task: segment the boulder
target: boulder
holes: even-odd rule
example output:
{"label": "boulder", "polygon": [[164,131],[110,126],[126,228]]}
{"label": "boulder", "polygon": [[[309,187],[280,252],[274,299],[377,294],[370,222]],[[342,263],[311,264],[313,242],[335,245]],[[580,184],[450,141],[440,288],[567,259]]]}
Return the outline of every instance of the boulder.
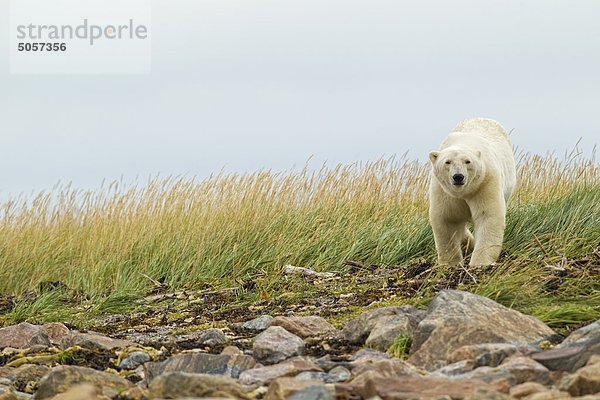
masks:
{"label": "boulder", "polygon": [[221,375],[234,378],[238,378],[242,372],[254,367],[255,361],[252,357],[245,355],[217,355],[202,353],[184,353],[172,356],[161,362],[149,362],[144,364],[145,372],[145,376],[148,383],[152,382],[155,378],[165,373],[178,371],[187,373],[206,374]]}
{"label": "boulder", "polygon": [[305,345],[303,340],[299,337],[291,333],[279,326],[271,326],[256,337],[253,344],[253,354],[257,361],[266,364],[275,364],[291,357],[304,354]]}
{"label": "boulder", "polygon": [[[364,344],[368,339],[370,343],[379,347],[378,350],[383,350],[385,351],[393,341],[384,349],[385,346],[379,345],[382,335],[393,336],[394,339],[402,333],[411,334],[425,315],[425,312],[408,305],[399,307],[393,306],[387,307],[383,307],[367,311],[363,313],[358,317],[349,321],[340,332],[340,337],[352,344]],[[393,333],[390,333],[390,329],[386,329],[387,324],[393,324]],[[374,329],[375,333],[372,338],[370,336]]]}
{"label": "boulder", "polygon": [[318,316],[303,316],[295,317],[277,316],[271,320],[270,326],[279,326],[296,335],[302,338],[313,337],[321,337],[331,333],[336,330],[330,323],[323,318]]}
{"label": "boulder", "polygon": [[16,325],[0,328],[0,350],[9,347],[20,349],[25,349],[35,345],[49,346],[51,343],[49,339],[48,334],[44,329],[43,326],[35,325],[25,322]]}
{"label": "boulder", "polygon": [[528,342],[540,339],[555,334],[550,328],[535,318],[505,307],[487,298],[458,290],[442,290],[430,304],[425,318],[420,322],[415,331],[410,353],[409,362],[418,367],[431,371],[440,368],[448,363],[453,352],[463,346],[488,343]]}
{"label": "boulder", "polygon": [[88,368],[75,366],[59,366],[52,369],[39,383],[38,389],[34,396],[35,400],[49,399],[58,394],[65,392],[75,386],[84,383],[92,385],[97,389],[98,393],[111,398],[115,396],[119,393],[131,387],[131,383],[118,375],[106,373]]}
{"label": "boulder", "polygon": [[192,397],[200,398],[207,397],[238,399],[250,399],[250,398],[236,380],[228,377],[206,374],[194,374],[182,372],[168,372],[156,378],[149,386],[149,399],[158,399],[162,398],[169,399]]}
{"label": "boulder", "polygon": [[544,365],[551,370],[557,370],[570,372],[574,372],[585,365],[593,355],[600,355],[600,320],[572,332],[562,343],[553,349],[538,353],[532,356],[534,359]]}
{"label": "boulder", "polygon": [[[270,384],[264,400],[286,400],[295,395],[294,398],[299,399],[303,398],[308,399],[324,399],[328,398],[333,400],[335,391],[334,391],[333,387],[327,388],[320,380],[299,380],[294,378],[285,377],[277,379]],[[316,393],[320,393],[324,397],[308,397],[307,393],[302,392],[307,389],[313,389]],[[304,394],[304,397],[300,397]]]}

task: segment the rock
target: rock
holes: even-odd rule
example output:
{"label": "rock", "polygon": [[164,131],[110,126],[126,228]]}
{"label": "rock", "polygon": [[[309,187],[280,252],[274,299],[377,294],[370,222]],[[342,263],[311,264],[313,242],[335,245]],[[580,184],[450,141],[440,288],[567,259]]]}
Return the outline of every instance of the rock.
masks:
{"label": "rock", "polygon": [[212,328],[202,331],[198,337],[197,341],[198,345],[203,346],[210,346],[210,347],[223,344],[227,342],[227,339],[224,333],[219,329]]}
{"label": "rock", "polygon": [[42,345],[46,346],[50,345],[50,341],[48,335],[42,326],[30,324],[25,322],[19,323],[21,324],[0,328],[0,348],[13,347],[11,348],[23,349],[28,348],[34,345]]}
{"label": "rock", "polygon": [[146,352],[140,351],[135,351],[131,353],[119,363],[119,369],[133,370],[147,362],[151,361],[151,357]]}
{"label": "rock", "polygon": [[18,399],[15,395],[10,389],[6,387],[0,386],[0,400],[18,400]]}
{"label": "rock", "polygon": [[376,372],[378,376],[387,377],[394,377],[417,374],[418,372],[415,367],[399,359],[384,359],[380,360],[369,360],[358,362],[354,362],[355,366],[352,370],[352,376],[356,377],[368,371],[372,371]]}
{"label": "rock", "polygon": [[446,378],[411,375],[393,378],[374,375],[370,377],[365,382],[358,385],[353,381],[348,384],[339,384],[340,389],[349,388],[354,393],[366,398],[371,398],[378,396],[383,399],[389,400],[400,399],[408,399],[435,398],[464,399],[475,394],[479,390],[485,390],[489,393],[495,393],[495,389],[490,385],[484,382],[476,380],[454,380]]}
{"label": "rock", "polygon": [[490,383],[497,382],[504,380],[511,386],[527,382],[535,382],[546,385],[551,385],[553,382],[550,376],[550,372],[547,368],[531,359],[526,357],[513,357],[506,359],[499,367],[480,367],[464,374],[455,376],[454,379],[475,379],[484,381]]}
{"label": "rock", "polygon": [[526,382],[515,386],[511,388],[509,392],[510,396],[519,399],[538,393],[544,392],[548,390],[545,386],[539,383],[535,382]]}
{"label": "rock", "polygon": [[300,390],[293,394],[287,399],[291,400],[334,400],[334,396],[335,390],[325,385],[317,385],[313,386],[310,386]]}
{"label": "rock", "polygon": [[257,384],[258,385],[264,385],[269,383],[278,378],[283,377],[295,376],[304,371],[313,371],[322,372],[322,369],[309,360],[301,358],[297,358],[273,365],[253,368],[245,371],[240,374],[239,379],[240,383],[247,385]]}
{"label": "rock", "polygon": [[147,389],[137,386],[136,386],[125,391],[120,394],[120,399],[125,400],[144,400],[148,399],[149,394]]}
{"label": "rock", "polygon": [[253,353],[257,361],[266,364],[272,364],[277,363],[294,356],[304,354],[304,342],[302,339],[279,326],[271,326],[256,337],[253,344]]}
{"label": "rock", "polygon": [[507,343],[487,343],[481,344],[463,346],[452,352],[448,360],[451,364],[463,360],[472,360],[474,367],[486,366],[495,367],[499,365],[505,358],[515,354],[518,352],[518,347],[515,345]]}
{"label": "rock", "polygon": [[515,379],[516,384],[527,382],[535,382],[550,386],[553,382],[550,376],[550,371],[541,364],[527,357],[514,356],[506,359],[498,368],[509,372]]}
{"label": "rock", "polygon": [[333,383],[342,382],[348,380],[351,376],[351,372],[347,368],[340,366],[336,366],[328,372],[306,371],[299,374],[295,376],[295,379],[300,380],[318,380],[327,383]]}
{"label": "rock", "polygon": [[[556,389],[551,389],[543,392],[535,393],[525,398],[527,400],[566,400],[573,398],[566,392],[560,391]],[[578,397],[577,400],[599,400],[597,399],[585,399],[585,397]]]}
{"label": "rock", "polygon": [[392,322],[396,328],[394,339],[402,333],[401,328],[408,328],[404,333],[410,334],[424,317],[426,313],[411,306],[406,305],[399,307],[384,307],[371,310],[365,312],[358,317],[348,322],[340,332],[340,337],[352,344],[361,344],[368,340],[373,330],[379,325],[381,326],[376,332],[375,336],[370,340],[377,343],[382,334],[390,335],[389,332],[385,333],[385,324]]}
{"label": "rock", "polygon": [[430,303],[426,317],[419,323],[414,335],[409,362],[418,367],[431,371],[448,364],[451,354],[462,346],[486,343],[529,342],[555,334],[552,330],[540,321],[532,317],[507,308],[487,298],[458,290],[444,290],[439,292],[435,299]]}
{"label": "rock", "polygon": [[331,383],[342,382],[348,380],[351,376],[351,372],[346,368],[342,366],[337,366],[328,371],[328,378],[324,381],[327,383]]}
{"label": "rock", "polygon": [[52,400],[108,400],[109,398],[105,396],[99,396],[98,390],[94,385],[87,383],[76,385],[64,392],[52,397]]}
{"label": "rock", "polygon": [[512,398],[505,394],[494,390],[484,389],[478,389],[471,395],[465,397],[465,400],[513,400]]}
{"label": "rock", "polygon": [[255,361],[252,357],[245,355],[217,355],[202,353],[184,353],[172,356],[161,362],[149,362],[144,364],[145,372],[145,376],[148,383],[152,382],[155,378],[165,373],[178,371],[187,373],[204,374],[222,375],[227,377],[238,378],[241,373],[255,366]]}
{"label": "rock", "polygon": [[250,399],[236,380],[228,377],[206,374],[194,374],[182,372],[168,372],[154,379],[149,386],[149,399],[156,399],[165,398],[170,399],[186,397],[212,397],[238,399]]}
{"label": "rock", "polygon": [[42,328],[47,335],[49,339],[50,343],[54,345],[59,344],[63,337],[70,331],[63,323],[48,323],[43,325]]}
{"label": "rock", "polygon": [[574,373],[566,376],[563,378],[560,384],[560,389],[566,391],[573,396],[582,396],[590,394],[600,394],[600,363],[594,363],[594,364],[581,368]]}
{"label": "rock", "polygon": [[135,346],[135,343],[127,340],[114,339],[98,333],[92,332],[83,333],[77,331],[73,331],[63,336],[59,346],[63,349],[75,346],[79,346],[91,350],[102,350],[106,351],[116,349],[121,350],[131,346]]}
{"label": "rock", "polygon": [[371,348],[381,351],[387,351],[399,335],[411,335],[415,327],[411,325],[411,321],[404,315],[391,315],[380,318],[374,327],[364,343]]}
{"label": "rock", "polygon": [[242,350],[235,346],[227,346],[221,351],[221,355],[240,355],[244,354]]}
{"label": "rock", "polygon": [[387,359],[391,359],[391,356],[387,353],[367,348],[366,349],[362,349],[357,352],[349,359],[356,362],[359,361],[374,360]]}
{"label": "rock", "polygon": [[600,355],[600,320],[572,332],[562,343],[555,348],[533,355],[534,359],[544,365],[551,370],[558,370],[562,371],[573,372],[586,365],[587,361],[594,355]]}
{"label": "rock", "polygon": [[131,383],[118,375],[94,370],[89,368],[74,366],[59,366],[52,369],[39,383],[39,387],[34,396],[35,400],[47,399],[64,392],[76,385],[84,383],[88,383],[97,388],[100,394],[109,397],[114,397],[119,393],[131,387]]}
{"label": "rock", "polygon": [[431,372],[431,376],[453,377],[465,374],[471,372],[473,369],[474,364],[473,360],[461,360],[463,361],[458,361]]}
{"label": "rock", "polygon": [[[327,389],[321,381],[317,380],[299,380],[294,378],[285,377],[274,380],[269,386],[268,391],[265,397],[265,400],[288,400],[291,396],[296,395],[295,398],[300,399],[318,399],[325,398],[333,400],[334,392],[333,388]],[[323,393],[324,397],[310,397],[307,392],[302,395],[302,391],[309,388],[319,388],[319,393]]]}
{"label": "rock", "polygon": [[242,331],[252,332],[254,333],[261,332],[267,329],[271,324],[273,317],[269,315],[264,315],[259,317],[245,322],[240,325],[236,325],[237,328]]}
{"label": "rock", "polygon": [[10,372],[6,376],[12,383],[15,388],[30,393],[37,389],[39,381],[51,370],[49,367],[43,365],[25,364]]}
{"label": "rock", "polygon": [[305,316],[295,317],[277,316],[271,320],[270,326],[279,326],[296,335],[302,338],[313,337],[322,337],[335,331],[336,329],[328,322],[324,318],[316,316]]}

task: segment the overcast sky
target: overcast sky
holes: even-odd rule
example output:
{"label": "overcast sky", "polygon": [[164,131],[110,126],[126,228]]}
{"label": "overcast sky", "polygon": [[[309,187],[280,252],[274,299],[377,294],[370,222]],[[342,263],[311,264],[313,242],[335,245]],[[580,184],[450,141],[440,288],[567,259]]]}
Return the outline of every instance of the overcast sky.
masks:
{"label": "overcast sky", "polygon": [[407,1],[397,0],[154,0],[152,11],[152,73],[144,75],[9,75],[8,44],[8,0],[0,0],[0,197],[51,188],[59,180],[83,188],[97,188],[103,180],[144,178],[154,174],[204,177],[219,170],[249,172],[261,169],[286,170],[313,157],[312,164],[374,160],[384,155],[408,153],[409,158],[423,159],[461,119],[480,115],[496,119],[511,131],[514,145],[535,154],[555,151],[561,155],[582,137],[581,146],[589,154],[600,138],[600,0]]}

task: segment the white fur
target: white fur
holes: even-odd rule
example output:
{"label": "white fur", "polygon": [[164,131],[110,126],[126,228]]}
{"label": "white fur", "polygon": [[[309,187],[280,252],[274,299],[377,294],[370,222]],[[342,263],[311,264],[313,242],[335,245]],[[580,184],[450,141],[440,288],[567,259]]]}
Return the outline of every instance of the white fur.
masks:
{"label": "white fur", "polygon": [[[454,265],[462,263],[463,257],[461,247],[465,242],[474,247],[470,265],[477,266],[494,264],[499,257],[503,241],[507,203],[516,184],[516,170],[512,146],[504,128],[497,122],[490,119],[477,118],[466,120],[458,124],[442,143],[439,151],[431,151],[429,156],[432,166],[429,215],[438,255],[438,263]],[[459,180],[459,174],[464,176],[463,185],[456,185],[454,179],[455,174]],[[473,236],[466,225],[472,221],[474,226]]]}

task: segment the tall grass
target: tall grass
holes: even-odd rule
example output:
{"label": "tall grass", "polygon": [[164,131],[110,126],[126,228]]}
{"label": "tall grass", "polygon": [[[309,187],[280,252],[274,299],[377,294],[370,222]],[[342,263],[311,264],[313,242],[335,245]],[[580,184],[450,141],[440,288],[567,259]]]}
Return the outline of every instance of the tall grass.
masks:
{"label": "tall grass", "polygon": [[[143,186],[113,184],[92,192],[63,187],[28,198],[12,199],[0,205],[0,293],[14,295],[38,289],[41,282],[59,281],[99,301],[111,296],[133,296],[147,292],[153,284],[145,275],[165,283],[174,289],[201,287],[206,284],[223,287],[237,284],[248,277],[260,275],[265,285],[276,286],[284,264],[291,264],[322,270],[340,270],[345,259],[385,265],[400,265],[416,258],[434,259],[435,252],[427,215],[428,165],[402,158],[391,158],[377,161],[276,173],[267,171],[245,174],[216,175],[202,181],[179,178],[155,179]],[[562,160],[549,156],[522,155],[519,160],[519,186],[510,204],[504,251],[504,260],[568,257],[576,258],[591,253],[600,242],[600,166],[593,159],[573,158]]]}

